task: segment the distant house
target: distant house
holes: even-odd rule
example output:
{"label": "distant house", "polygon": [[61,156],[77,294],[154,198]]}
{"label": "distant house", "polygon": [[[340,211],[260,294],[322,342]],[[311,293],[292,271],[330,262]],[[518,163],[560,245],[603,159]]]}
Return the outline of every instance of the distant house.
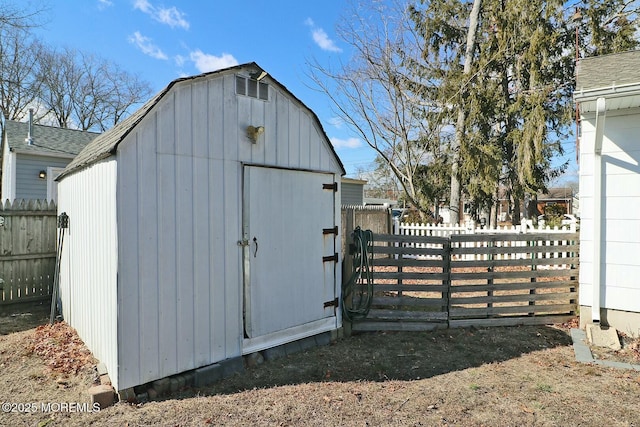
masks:
{"label": "distant house", "polygon": [[25,122],[6,120],[2,117],[0,121],[2,148],[2,174],[0,194],[1,201],[19,199],[44,199],[56,201],[57,197],[57,185],[54,179],[83,148],[99,134],[91,132],[33,124],[32,120]]}
{"label": "distant house", "polygon": [[640,336],[640,205],[640,145],[637,138],[640,133],[640,50],[583,59],[578,64],[577,86],[574,96],[580,110],[581,126],[580,153],[580,212],[581,216],[580,275],[580,288],[581,324],[592,322],[611,326],[628,334]]}
{"label": "distant house", "polygon": [[537,204],[536,206],[538,215],[543,215],[550,206],[561,206],[566,214],[573,214],[573,190],[569,187],[560,187],[558,188],[549,188],[546,193],[540,192],[537,197]]}
{"label": "distant house", "polygon": [[362,180],[342,177],[341,182],[341,204],[350,206],[355,205],[364,205],[364,186],[367,182],[366,180]]}

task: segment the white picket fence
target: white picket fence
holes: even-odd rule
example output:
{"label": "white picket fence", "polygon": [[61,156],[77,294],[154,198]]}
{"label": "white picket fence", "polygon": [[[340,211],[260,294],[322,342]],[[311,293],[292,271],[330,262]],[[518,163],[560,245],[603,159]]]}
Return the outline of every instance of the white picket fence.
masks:
{"label": "white picket fence", "polygon": [[[550,252],[541,252],[529,253],[525,248],[531,243],[527,240],[514,240],[506,236],[516,234],[530,234],[533,239],[535,233],[544,234],[545,236],[557,234],[566,237],[567,233],[576,233],[576,224],[560,227],[533,227],[530,223],[514,226],[506,226],[494,228],[478,227],[472,222],[463,225],[439,224],[402,223],[395,219],[393,229],[395,235],[418,236],[428,236],[448,238],[452,235],[466,234],[471,235],[505,234],[504,240],[495,239],[464,242],[458,243],[465,248],[478,248],[490,245],[497,247],[514,247],[513,254],[507,251],[491,255],[495,259],[505,260],[512,259],[529,259],[533,256],[537,258],[561,258],[572,257],[573,254],[561,251],[554,251],[554,247],[570,244],[566,239],[552,240],[542,240],[541,244],[548,248]],[[411,242],[405,242],[404,246],[419,248],[437,248],[439,244]],[[461,259],[466,260],[488,260],[489,254],[464,254]],[[558,260],[557,268],[566,268],[565,264],[560,264],[561,260]]]}

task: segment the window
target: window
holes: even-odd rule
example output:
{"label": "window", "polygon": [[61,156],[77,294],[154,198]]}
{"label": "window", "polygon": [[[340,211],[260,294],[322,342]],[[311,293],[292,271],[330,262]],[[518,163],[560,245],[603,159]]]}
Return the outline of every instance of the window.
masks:
{"label": "window", "polygon": [[262,100],[268,101],[268,93],[269,87],[267,83],[261,82],[257,80],[242,76],[236,76],[236,94],[243,95]]}

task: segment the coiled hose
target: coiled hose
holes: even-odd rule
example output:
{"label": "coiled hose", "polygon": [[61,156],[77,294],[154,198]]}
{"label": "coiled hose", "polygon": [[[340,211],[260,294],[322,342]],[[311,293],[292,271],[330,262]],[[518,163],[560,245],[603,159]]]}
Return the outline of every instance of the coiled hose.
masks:
{"label": "coiled hose", "polygon": [[371,306],[373,298],[373,254],[371,250],[373,245],[373,234],[371,230],[362,230],[358,225],[352,234],[354,242],[355,250],[353,254],[353,270],[348,280],[344,284],[342,292],[342,304],[344,317],[349,321],[363,318],[367,316]]}

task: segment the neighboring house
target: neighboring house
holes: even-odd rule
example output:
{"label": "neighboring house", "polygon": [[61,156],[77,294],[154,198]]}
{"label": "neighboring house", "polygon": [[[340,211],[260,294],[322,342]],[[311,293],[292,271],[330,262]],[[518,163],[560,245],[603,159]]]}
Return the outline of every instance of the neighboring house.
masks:
{"label": "neighboring house", "polygon": [[341,180],[341,204],[344,206],[360,206],[364,205],[364,186],[367,182],[366,180],[362,180],[350,178],[343,177]]}
{"label": "neighboring house", "polygon": [[2,117],[0,121],[2,140],[2,164],[1,201],[20,199],[43,199],[56,201],[56,185],[55,178],[72,159],[91,141],[99,134],[97,133],[33,124],[31,117],[29,122],[21,122],[6,120]]}
{"label": "neighboring house", "polygon": [[640,144],[637,139],[640,134],[640,50],[583,59],[578,64],[577,88],[573,96],[580,109],[581,125],[580,154],[580,212],[581,216],[580,287],[581,324],[592,322],[611,326],[628,334],[640,335],[640,223]]}
{"label": "neighboring house", "polygon": [[205,373],[242,366],[242,356],[303,339],[317,340],[316,335],[326,337],[342,325],[338,304],[341,286],[340,211],[340,178],[346,173],[316,115],[281,84],[253,62],[213,72],[175,80],[124,121],[91,142],[60,174],[58,210],[69,215],[69,232],[64,241],[60,270],[60,292],[64,319],[76,330],[93,354],[105,364],[115,389],[126,397],[134,386],[203,367]]}
{"label": "neighboring house", "polygon": [[553,206],[561,206],[565,213],[570,214],[574,214],[573,205],[573,190],[569,187],[560,187],[558,188],[549,188],[547,192],[539,192],[537,196],[537,215],[544,215],[548,207]]}

